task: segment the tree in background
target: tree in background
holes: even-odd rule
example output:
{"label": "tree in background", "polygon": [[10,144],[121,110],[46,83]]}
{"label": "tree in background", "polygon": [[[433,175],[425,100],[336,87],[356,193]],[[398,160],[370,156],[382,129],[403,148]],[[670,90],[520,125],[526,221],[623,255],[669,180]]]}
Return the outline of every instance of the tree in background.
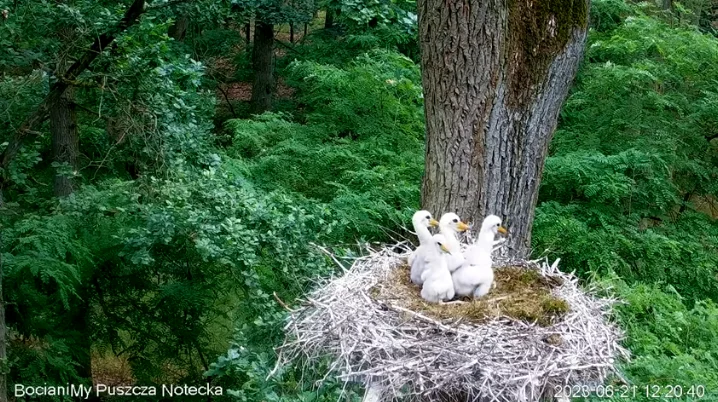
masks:
{"label": "tree in background", "polygon": [[250,20],[253,16],[254,22],[254,40],[252,50],[252,62],[254,77],[252,88],[251,107],[253,113],[259,114],[272,109],[272,97],[275,87],[274,62],[274,25],[289,23],[293,24],[309,22],[314,14],[314,0],[300,0],[288,2],[281,0],[257,0],[247,1],[233,0],[233,9],[243,15],[245,19]]}
{"label": "tree in background", "polygon": [[[136,0],[120,2],[75,1],[63,3],[0,1],[0,9],[7,7],[7,18],[0,26],[0,43],[7,51],[0,54],[0,132],[4,203],[0,203],[0,223],[3,233],[3,281],[8,333],[11,339],[9,383],[24,382],[40,376],[50,382],[90,382],[93,352],[108,347],[128,358],[138,377],[148,378],[171,360],[190,362],[183,374],[197,379],[208,364],[201,365],[207,350],[207,332],[174,320],[190,320],[198,325],[209,316],[216,317],[216,294],[205,291],[221,278],[214,273],[205,281],[204,270],[178,270],[160,257],[155,264],[125,257],[124,253],[155,241],[154,230],[143,231],[157,216],[150,210],[137,220],[139,187],[148,188],[151,175],[179,174],[183,166],[192,165],[205,156],[206,138],[214,105],[199,88],[203,66],[174,50],[176,42],[166,36],[170,21],[177,19],[172,3]],[[137,179],[137,187],[106,183],[129,178]],[[134,317],[117,313],[132,300]],[[166,302],[177,289],[183,303]],[[145,192],[142,207],[152,204],[150,195]],[[140,295],[160,295],[153,302]],[[170,330],[181,325],[188,331]]]}
{"label": "tree in background", "polygon": [[557,123],[558,114],[577,70],[586,38],[588,18],[588,2],[584,0],[533,2],[521,0],[501,4],[449,2],[434,0],[418,1],[420,41],[422,54],[422,79],[425,97],[425,111],[427,123],[425,173],[422,192],[422,205],[437,214],[453,210],[464,218],[477,224],[488,214],[497,214],[512,223],[508,244],[513,253],[524,256],[529,252],[531,229],[546,152]]}

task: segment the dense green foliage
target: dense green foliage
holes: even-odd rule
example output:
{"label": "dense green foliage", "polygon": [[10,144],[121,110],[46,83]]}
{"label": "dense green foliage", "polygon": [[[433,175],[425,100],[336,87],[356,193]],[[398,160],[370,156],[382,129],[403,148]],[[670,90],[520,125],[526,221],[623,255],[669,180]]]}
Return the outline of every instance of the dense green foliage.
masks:
{"label": "dense green foliage", "polygon": [[[2,230],[3,288],[9,331],[9,383],[89,383],[98,369],[126,360],[136,383],[203,382],[205,378],[232,391],[229,399],[247,401],[337,401],[345,391],[354,400],[362,390],[328,379],[316,389],[322,367],[285,367],[268,380],[276,359],[272,348],[282,341],[284,311],[277,298],[291,304],[321,278],[340,272],[321,247],[329,248],[348,264],[364,242],[388,242],[407,236],[404,227],[418,203],[424,159],[424,122],[414,3],[394,1],[295,2],[291,8],[270,0],[246,3],[204,0],[188,4],[154,1],[137,24],[117,33],[117,40],[75,82],[74,100],[80,147],[77,172],[54,163],[48,122],[35,127],[12,162],[2,171],[4,204],[0,209]],[[585,282],[598,281],[626,302],[618,307],[616,318],[625,329],[633,360],[622,364],[623,374],[635,384],[700,384],[718,391],[718,222],[718,39],[706,33],[706,24],[693,4],[677,5],[673,12],[620,0],[593,0],[589,41],[583,66],[565,107],[546,163],[534,229],[534,254],[561,258],[564,269],[575,270]],[[130,2],[0,2],[10,12],[0,24],[0,107],[0,151],[5,151],[21,123],[35,110],[69,61],[78,59],[99,34],[112,32]],[[275,102],[275,111],[250,117],[246,102],[232,97],[231,87],[253,76],[241,27],[255,14],[277,23],[307,21],[316,6],[340,9],[333,30],[322,30],[315,19],[307,37],[279,48],[276,72],[292,94]],[[72,175],[77,184],[73,195],[59,199],[53,195],[52,178],[59,172]],[[172,40],[167,31],[182,17],[192,21],[184,41]]]}
{"label": "dense green foliage", "polygon": [[[718,153],[710,140],[715,134],[715,117],[718,113],[718,69],[718,48],[715,38],[701,34],[688,27],[671,28],[663,22],[638,13],[608,32],[595,32],[587,51],[587,62],[564,109],[561,125],[552,144],[552,156],[548,159],[541,194],[543,202],[538,215],[536,247],[560,254],[569,265],[582,272],[617,272],[623,279],[662,281],[673,284],[682,295],[690,299],[711,298],[718,301],[718,281],[715,277],[718,255],[714,252],[718,231],[710,215],[718,192]],[[557,250],[555,244],[573,243],[571,250]]]}

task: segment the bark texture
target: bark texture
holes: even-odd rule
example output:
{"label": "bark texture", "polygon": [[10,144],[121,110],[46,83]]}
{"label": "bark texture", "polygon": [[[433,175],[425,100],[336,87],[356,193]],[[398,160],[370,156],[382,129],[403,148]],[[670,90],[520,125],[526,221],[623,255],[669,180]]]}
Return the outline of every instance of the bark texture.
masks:
{"label": "bark texture", "polygon": [[255,75],[252,91],[252,96],[251,100],[253,113],[261,113],[271,109],[272,95],[274,84],[273,64],[274,58],[273,46],[274,42],[274,28],[272,24],[256,21],[255,26],[253,54],[253,67]]}
{"label": "bark texture", "polygon": [[539,2],[527,0],[492,0],[481,2],[419,0],[418,5],[426,122],[426,152],[425,173],[422,190],[422,206],[438,216],[446,212],[455,212],[476,226],[489,214],[499,215],[509,227],[508,247],[513,254],[524,257],[530,250],[531,229],[540,180],[549,143],[557,123],[558,115],[577,70],[585,44],[589,4],[587,0],[550,0]]}

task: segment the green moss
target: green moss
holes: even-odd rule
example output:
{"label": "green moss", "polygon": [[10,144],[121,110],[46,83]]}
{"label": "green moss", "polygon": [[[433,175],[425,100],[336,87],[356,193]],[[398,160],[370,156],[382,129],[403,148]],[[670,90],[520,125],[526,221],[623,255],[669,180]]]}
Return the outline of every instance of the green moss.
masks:
{"label": "green moss", "polygon": [[542,302],[542,310],[547,313],[556,314],[562,314],[567,312],[571,309],[566,301],[558,298],[552,297],[546,297]]}
{"label": "green moss", "polygon": [[532,91],[538,90],[537,85],[544,77],[551,63],[569,41],[575,28],[587,29],[588,17],[588,3],[584,0],[509,0],[508,46],[510,103],[517,105],[523,104],[531,99]]}
{"label": "green moss", "polygon": [[519,281],[524,284],[528,284],[537,281],[540,277],[539,273],[537,271],[533,270],[525,270],[525,272],[522,272],[518,280]]}

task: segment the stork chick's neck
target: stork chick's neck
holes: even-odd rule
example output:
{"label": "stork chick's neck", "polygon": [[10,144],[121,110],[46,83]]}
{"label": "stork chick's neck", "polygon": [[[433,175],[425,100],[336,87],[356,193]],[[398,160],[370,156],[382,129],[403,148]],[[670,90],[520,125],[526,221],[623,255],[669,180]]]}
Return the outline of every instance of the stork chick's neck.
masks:
{"label": "stork chick's neck", "polygon": [[440,225],[440,233],[445,236],[447,245],[452,251],[457,249],[460,245],[457,236],[456,231],[451,228],[450,226],[446,225]]}
{"label": "stork chick's neck", "polygon": [[474,243],[476,247],[482,251],[489,252],[487,253],[491,254],[493,250],[493,245],[495,234],[489,229],[487,230],[482,230],[479,234],[478,238],[475,243]]}
{"label": "stork chick's neck", "polygon": [[432,236],[427,226],[414,222],[414,229],[416,233],[419,240],[420,244],[429,244],[432,240]]}

